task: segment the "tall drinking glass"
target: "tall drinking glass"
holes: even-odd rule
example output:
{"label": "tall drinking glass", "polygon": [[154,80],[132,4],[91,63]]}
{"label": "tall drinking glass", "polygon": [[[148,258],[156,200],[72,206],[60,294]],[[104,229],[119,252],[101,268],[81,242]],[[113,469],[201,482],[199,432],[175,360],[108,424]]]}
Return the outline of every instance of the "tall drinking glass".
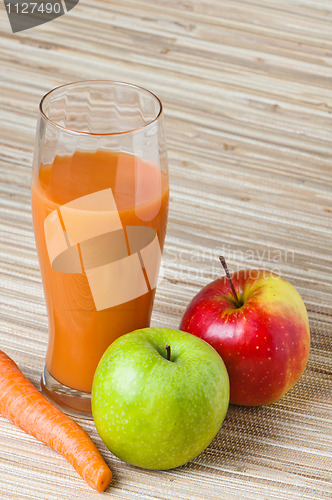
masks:
{"label": "tall drinking glass", "polygon": [[165,236],[168,215],[169,181],[161,101],[148,90],[129,84],[109,81],[84,81],[61,86],[46,94],[41,101],[32,177],[32,211],[35,236],[49,320],[49,341],[42,381],[42,389],[45,395],[68,413],[91,417],[90,395],[94,371],[104,351],[117,337],[136,329],[149,326]]}

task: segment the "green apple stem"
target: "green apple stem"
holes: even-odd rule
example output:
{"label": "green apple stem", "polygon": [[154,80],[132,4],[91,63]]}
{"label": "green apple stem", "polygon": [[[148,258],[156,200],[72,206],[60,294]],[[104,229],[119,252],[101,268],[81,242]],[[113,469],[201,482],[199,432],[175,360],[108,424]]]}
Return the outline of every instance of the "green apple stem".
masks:
{"label": "green apple stem", "polygon": [[225,271],[226,275],[227,278],[231,288],[235,303],[235,305],[239,308],[243,305],[239,299],[233,284],[228,268],[226,262],[225,258],[222,256],[220,256],[219,259]]}
{"label": "green apple stem", "polygon": [[165,345],[165,347],[167,354],[167,360],[170,361],[171,353],[171,349],[170,345]]}

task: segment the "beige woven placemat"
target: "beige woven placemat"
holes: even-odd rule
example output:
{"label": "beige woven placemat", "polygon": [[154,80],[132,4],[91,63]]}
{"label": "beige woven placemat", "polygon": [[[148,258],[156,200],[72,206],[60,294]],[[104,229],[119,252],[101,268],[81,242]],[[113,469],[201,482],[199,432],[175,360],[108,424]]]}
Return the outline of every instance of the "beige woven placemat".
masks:
{"label": "beige woven placemat", "polygon": [[[29,185],[38,103],[43,93],[61,83],[80,79],[107,78],[133,82],[150,88],[162,98],[165,107],[172,189],[168,230],[164,256],[164,278],[158,289],[152,324],[176,327],[188,302],[200,288],[221,273],[217,257],[224,253],[232,269],[261,266],[278,271],[295,285],[304,298],[309,314],[313,343],[308,366],[300,382],[276,404],[260,408],[231,407],[222,429],[207,450],[186,466],[169,472],[146,472],[120,462],[102,445],[92,422],[81,421],[106,458],[114,473],[114,482],[103,496],[115,499],[332,499],[332,404],[331,375],[332,295],[332,3],[328,0],[222,0],[129,0],[125,1],[83,0],[69,14],[43,26],[13,36],[1,2],[0,11],[0,219],[1,230],[0,347],[15,359],[26,375],[38,385],[47,344],[47,320],[31,222]],[[0,417],[0,499],[92,499],[100,496],[86,486],[63,458]]]}

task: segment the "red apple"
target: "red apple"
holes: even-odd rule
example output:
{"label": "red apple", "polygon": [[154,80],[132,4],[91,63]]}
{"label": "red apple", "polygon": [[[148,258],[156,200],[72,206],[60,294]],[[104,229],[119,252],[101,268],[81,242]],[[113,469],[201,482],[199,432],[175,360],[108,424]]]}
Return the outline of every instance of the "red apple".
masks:
{"label": "red apple", "polygon": [[226,365],[230,381],[230,402],[239,405],[262,405],[275,402],[282,396],[298,381],[306,366],[310,347],[310,336],[307,312],[301,296],[291,284],[277,274],[263,270],[242,270],[230,276],[223,258],[220,258],[227,275],[208,284],[194,297],[184,314],[179,329],[193,334],[205,340],[217,350]]}

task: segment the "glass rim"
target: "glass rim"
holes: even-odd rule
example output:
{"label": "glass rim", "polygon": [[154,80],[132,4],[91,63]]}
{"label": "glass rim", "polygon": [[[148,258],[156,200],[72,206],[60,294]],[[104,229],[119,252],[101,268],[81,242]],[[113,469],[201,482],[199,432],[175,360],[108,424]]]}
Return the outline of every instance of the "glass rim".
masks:
{"label": "glass rim", "polygon": [[[117,136],[136,132],[145,129],[149,126],[157,121],[160,117],[162,115],[163,109],[162,103],[158,96],[149,90],[141,86],[122,81],[102,79],[98,80],[80,80],[60,85],[47,92],[42,98],[39,104],[39,110],[42,117],[49,123],[50,123],[56,127],[76,135],[95,136]],[[100,133],[96,132],[80,131],[61,125],[49,117],[46,113],[43,108],[45,101],[53,92],[66,87],[71,87],[80,84],[95,84],[97,83],[101,83],[117,85],[127,87],[145,92],[158,102],[159,108],[154,118],[150,120],[145,124],[136,128],[124,131]]]}

